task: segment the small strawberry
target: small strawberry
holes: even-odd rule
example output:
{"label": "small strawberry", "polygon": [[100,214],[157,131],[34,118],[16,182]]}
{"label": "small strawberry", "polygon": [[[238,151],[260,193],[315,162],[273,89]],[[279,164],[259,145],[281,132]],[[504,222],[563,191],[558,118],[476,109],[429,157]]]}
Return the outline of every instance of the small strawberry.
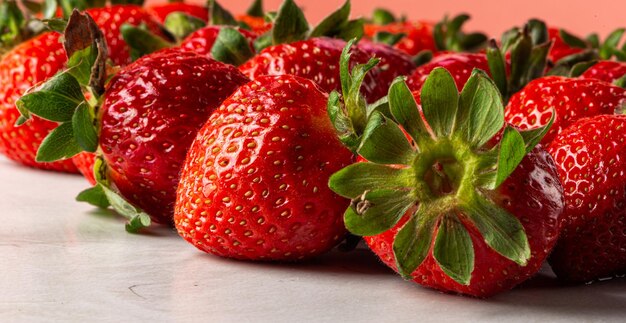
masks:
{"label": "small strawberry", "polygon": [[594,64],[585,71],[580,76],[581,78],[590,79],[596,79],[604,81],[610,83],[612,83],[621,79],[626,75],[626,62],[611,61],[603,60]]}
{"label": "small strawberry", "polygon": [[624,206],[626,202],[626,191],[623,180],[626,163],[626,145],[624,141],[626,134],[626,115],[602,115],[578,120],[559,134],[550,144],[548,148],[556,163],[565,193],[565,209],[562,217],[563,225],[561,236],[549,260],[551,266],[559,278],[578,282],[584,282],[626,273],[626,226]]}
{"label": "small strawberry", "polygon": [[[344,93],[345,107],[338,104],[338,94],[330,95],[329,111],[343,142],[367,161],[350,165],[330,177],[329,185],[336,193],[353,200],[344,215],[345,225],[351,233],[362,236],[370,247],[385,263],[403,276],[425,286],[448,292],[485,297],[510,289],[536,273],[556,242],[559,231],[559,217],[563,208],[562,188],[552,159],[541,147],[534,147],[548,128],[523,133],[505,124],[501,97],[495,84],[481,70],[475,70],[460,94],[451,75],[444,68],[435,68],[421,90],[421,110],[403,79],[396,80],[389,89],[388,109],[370,112],[363,106],[354,105],[353,93]],[[361,122],[356,117],[369,112],[367,123],[362,132],[351,130]]]}
{"label": "small strawberry", "polygon": [[[61,123],[44,141],[38,152],[38,160],[47,161],[71,157],[82,151],[95,152],[99,154],[94,172],[98,185],[80,195],[79,199],[100,205],[103,194],[118,212],[131,218],[130,231],[149,224],[149,218],[134,207],[146,211],[155,222],[171,223],[180,168],[193,138],[215,108],[240,85],[248,81],[235,67],[218,62],[197,54],[176,49],[166,49],[144,57],[123,68],[104,85],[107,75],[99,71],[106,53],[99,51],[101,34],[87,16],[75,12],[70,19],[65,34],[74,41],[65,45],[71,59],[68,71],[58,74],[35,91],[21,98],[20,104],[28,117],[30,112]],[[74,55],[90,55],[84,61],[93,62],[93,67],[77,69],[75,64],[84,64]],[[87,103],[82,96],[81,85],[94,96]],[[69,103],[58,98],[59,91],[73,98]],[[80,30],[90,30],[90,39],[82,40]],[[93,71],[91,75],[77,74],[89,71]],[[120,193],[130,204],[119,197],[116,192]]]}
{"label": "small strawberry", "polygon": [[[28,166],[51,170],[77,172],[71,161],[61,161],[50,163],[36,163],[35,158],[36,152],[41,142],[57,124],[36,117],[20,127],[16,127],[20,114],[15,106],[16,101],[30,88],[49,79],[64,67],[67,57],[61,41],[61,35],[53,32],[48,32],[24,42],[7,53],[0,60],[0,93],[0,152],[11,159]],[[111,60],[116,64],[123,65],[130,62],[127,45],[123,41],[119,32],[120,27],[123,21],[132,24],[144,23],[155,31],[159,31],[158,24],[138,6],[121,5],[111,7],[91,9],[87,11],[103,30]]]}
{"label": "small strawberry", "polygon": [[389,11],[382,9],[375,9],[371,23],[365,24],[365,36],[369,38],[386,42],[389,39],[396,48],[412,56],[417,55],[424,51],[436,52],[443,51],[478,51],[486,45],[487,37],[481,33],[475,33],[465,34],[462,30],[463,24],[471,18],[465,14],[461,14],[451,19],[445,17],[440,23],[434,23],[426,21],[409,21],[399,20]]}
{"label": "small strawberry", "polygon": [[[212,55],[212,51],[221,31],[226,28],[232,28],[222,25],[212,25],[197,30],[185,38],[180,44],[180,48],[213,58],[217,55]],[[254,53],[254,40],[258,37],[254,33],[244,29],[236,27],[232,27],[242,35],[246,39],[250,54]],[[232,62],[237,65],[238,62]],[[242,61],[246,59],[246,56]]]}
{"label": "small strawberry", "polygon": [[602,81],[591,79],[578,79],[555,76],[547,76],[535,80],[529,83],[524,89],[513,96],[506,107],[505,115],[506,121],[523,129],[532,129],[546,125],[554,113],[554,123],[542,142],[548,144],[564,129],[579,119],[600,114],[611,114],[626,103],[626,90]]}
{"label": "small strawberry", "polygon": [[329,175],[352,162],[353,155],[337,139],[326,112],[327,97],[315,83],[306,79],[290,75],[263,76],[239,88],[210,118],[198,135],[189,151],[182,173],[177,195],[175,218],[176,229],[183,238],[205,252],[231,258],[258,260],[297,260],[321,254],[340,242],[345,232],[340,212],[348,205],[348,201],[334,194],[327,186]]}
{"label": "small strawberry", "polygon": [[209,15],[209,11],[207,7],[183,2],[170,2],[168,3],[164,3],[151,5],[146,7],[146,11],[154,17],[158,22],[164,23],[169,15],[175,12],[180,12],[199,19],[203,20],[204,22],[208,21]]}
{"label": "small strawberry", "polygon": [[549,60],[555,63],[568,56],[580,53],[585,49],[581,46],[571,45],[567,43],[562,35],[565,33],[565,39],[569,39],[570,34],[558,28],[553,28],[548,28],[549,37],[553,44],[548,56]]}
{"label": "small strawberry", "polygon": [[449,71],[453,76],[456,84],[458,88],[462,88],[470,77],[474,68],[488,72],[490,71],[488,63],[487,56],[483,53],[450,53],[438,55],[434,58],[430,62],[420,66],[411,74],[407,80],[407,84],[412,91],[419,91],[430,74],[435,68],[442,67]]}
{"label": "small strawberry", "polygon": [[[285,0],[278,13],[271,34],[271,40],[261,36],[257,42],[267,40],[271,41],[272,45],[265,48],[241,66],[240,70],[252,80],[265,75],[277,75],[290,74],[310,79],[318,83],[322,89],[328,92],[341,88],[338,62],[345,43],[345,40],[323,37],[325,35],[341,35],[345,38],[351,39],[362,31],[358,24],[348,21],[350,10],[350,2],[348,1],[339,9],[324,20],[315,28],[311,30],[302,12],[292,0]],[[373,102],[386,94],[377,86],[376,81],[379,72],[375,70],[374,74],[368,76],[363,90],[369,102]],[[367,62],[370,56],[359,50],[353,52],[354,64]]]}

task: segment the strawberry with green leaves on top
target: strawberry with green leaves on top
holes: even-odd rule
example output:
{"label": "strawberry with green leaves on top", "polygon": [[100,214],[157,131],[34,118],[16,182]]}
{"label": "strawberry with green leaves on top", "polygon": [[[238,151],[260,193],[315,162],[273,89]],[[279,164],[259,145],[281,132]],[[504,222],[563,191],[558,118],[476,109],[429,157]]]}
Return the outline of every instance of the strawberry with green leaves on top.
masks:
{"label": "strawberry with green leaves on top", "polygon": [[[449,292],[485,297],[510,289],[536,273],[556,242],[560,226],[559,217],[563,209],[563,194],[554,163],[549,154],[540,147],[535,147],[548,127],[522,133],[505,123],[501,97],[495,84],[481,71],[475,70],[460,94],[451,75],[443,67],[432,70],[421,91],[421,108],[402,79],[393,83],[389,90],[387,109],[370,110],[365,108],[364,100],[354,100],[355,90],[344,94],[344,105],[340,103],[338,93],[331,94],[329,112],[343,142],[367,161],[351,165],[334,174],[328,184],[336,193],[353,200],[343,217],[349,232],[362,236],[373,251],[387,264],[403,276],[425,286]],[[345,79],[350,90],[359,86],[350,79]],[[363,70],[355,69],[353,76],[362,74]],[[367,123],[363,125],[363,114]]]}
{"label": "strawberry with green leaves on top", "polygon": [[[340,78],[338,62],[345,43],[344,39],[351,39],[362,35],[362,20],[349,20],[350,10],[349,0],[339,9],[331,14],[312,30],[305,18],[303,13],[292,0],[285,0],[277,13],[271,33],[258,39],[257,46],[265,47],[256,55],[240,66],[240,70],[252,80],[267,75],[279,75],[290,74],[310,79],[316,82],[323,89],[328,92],[340,89]],[[384,87],[377,84],[379,69],[368,75],[363,87],[363,91],[368,101],[372,102],[384,96]],[[359,50],[354,50],[354,62],[363,63],[367,62],[371,55]],[[272,45],[267,47],[262,42],[268,42]],[[340,38],[329,38],[323,36],[336,36]]]}
{"label": "strawberry with green leaves on top", "polygon": [[[38,147],[46,135],[55,127],[55,123],[34,117],[19,128],[15,123],[23,123],[15,106],[17,100],[30,88],[48,80],[65,67],[67,56],[62,44],[62,36],[55,32],[47,32],[23,42],[6,53],[0,59],[0,93],[0,152],[9,158],[22,164],[34,167],[53,170],[75,172],[76,168],[70,160],[45,163],[38,163],[35,157]],[[130,62],[129,50],[119,31],[122,23],[135,24],[144,24],[155,32],[159,32],[159,26],[153,19],[138,6],[128,5],[119,5],[110,7],[90,9],[86,12],[92,16],[96,23],[103,31],[110,58],[113,63],[119,65],[124,65]]]}
{"label": "strawberry with green leaves on top", "polygon": [[584,282],[626,274],[626,227],[624,206],[626,202],[626,192],[623,179],[626,166],[626,145],[624,141],[626,134],[626,115],[601,115],[588,118],[580,119],[557,135],[548,147],[548,152],[554,157],[565,192],[565,209],[562,217],[563,227],[558,243],[548,260],[558,278],[574,282]]}
{"label": "strawberry with green leaves on top", "polygon": [[209,11],[207,7],[199,5],[187,3],[183,1],[172,1],[170,2],[150,5],[146,7],[147,12],[157,19],[159,22],[164,23],[169,15],[173,13],[182,13],[201,20],[205,22],[209,19]]}
{"label": "strawberry with green leaves on top", "polygon": [[[105,67],[106,52],[102,35],[89,16],[74,12],[65,31],[67,42],[65,46],[69,56],[68,69],[60,73],[20,99],[19,105],[24,116],[29,117],[33,114],[60,124],[44,140],[37,153],[38,160],[47,161],[69,158],[83,151],[98,153],[93,171],[98,185],[78,195],[78,199],[100,206],[111,206],[119,213],[129,218],[128,231],[135,231],[150,224],[150,218],[159,223],[171,223],[179,171],[192,140],[214,109],[240,85],[248,81],[236,68],[193,53],[174,49],[166,49],[144,57],[123,68],[109,80]],[[85,101],[84,91],[90,94]],[[86,36],[82,30],[89,30]]]}
{"label": "strawberry with green leaves on top", "polygon": [[590,79],[596,79],[604,81],[610,83],[614,83],[623,79],[626,74],[626,62],[603,60],[594,63],[580,75],[581,78]]}
{"label": "strawberry with green leaves on top", "polygon": [[253,260],[299,260],[321,254],[339,243],[343,238],[345,230],[341,215],[349,201],[333,193],[327,186],[328,176],[352,162],[353,155],[337,138],[326,112],[327,96],[313,81],[291,75],[263,76],[241,87],[217,109],[198,134],[190,149],[182,171],[176,200],[175,225],[180,235],[202,251],[225,257]]}

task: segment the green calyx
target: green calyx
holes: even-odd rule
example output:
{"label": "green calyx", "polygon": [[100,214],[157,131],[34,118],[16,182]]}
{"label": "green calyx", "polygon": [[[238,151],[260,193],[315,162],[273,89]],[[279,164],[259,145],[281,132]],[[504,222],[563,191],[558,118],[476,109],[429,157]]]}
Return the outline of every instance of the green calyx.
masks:
{"label": "green calyx", "polygon": [[[25,124],[33,115],[59,124],[42,142],[35,157],[38,162],[50,162],[70,158],[82,152],[101,154],[98,147],[98,122],[97,113],[107,80],[106,65],[108,54],[103,34],[90,16],[75,10],[68,21],[64,33],[64,48],[69,58],[66,69],[60,72],[45,82],[31,89],[16,102],[16,106],[21,114],[17,125]],[[79,194],[77,200],[88,202],[96,206],[105,208],[110,206],[128,219],[127,230],[132,233],[151,224],[149,216],[123,199],[116,191],[114,187],[107,178],[106,163],[98,156],[94,171],[97,185]],[[86,99],[84,93],[89,93],[90,100]]]}
{"label": "green calyx", "polygon": [[[505,102],[515,93],[520,90],[531,81],[544,75],[548,62],[547,58],[551,43],[548,37],[547,29],[544,23],[538,20],[530,20],[522,30],[518,29],[513,29],[505,33],[502,38],[500,49],[494,40],[491,40],[486,50],[487,57],[491,75]],[[510,54],[510,73],[507,72],[507,63],[505,58],[508,51]]]}
{"label": "green calyx", "polygon": [[[443,272],[460,284],[469,285],[474,265],[474,248],[468,227],[474,227],[488,246],[502,256],[524,266],[530,258],[530,249],[524,229],[519,220],[491,199],[489,192],[497,189],[516,168],[523,158],[539,141],[551,125],[528,132],[521,132],[510,126],[505,126],[502,99],[494,82],[482,71],[475,70],[460,94],[451,75],[444,68],[437,68],[428,76],[421,93],[423,119],[416,102],[403,79],[399,78],[391,85],[386,101],[386,109],[376,110],[369,115],[365,128],[357,144],[356,152],[368,161],[351,165],[330,176],[329,187],[338,194],[351,199],[352,203],[344,215],[346,227],[355,235],[370,236],[382,233],[405,221],[394,239],[393,249],[399,273],[408,279],[430,253]],[[496,144],[493,138],[503,130],[502,137]]]}
{"label": "green calyx", "polygon": [[251,5],[246,12],[247,15],[253,17],[257,17],[261,18],[265,17],[265,14],[263,6],[263,1],[261,0],[254,0]]}
{"label": "green calyx", "polygon": [[475,52],[480,50],[485,47],[488,39],[486,35],[478,32],[464,33],[462,29],[463,25],[470,19],[470,16],[466,14],[460,14],[450,19],[446,15],[443,20],[436,24],[433,31],[433,35],[437,49],[442,51],[445,50],[463,52]]}
{"label": "green calyx", "polygon": [[301,9],[297,6],[293,0],[285,0],[280,7],[278,11],[272,19],[273,25],[272,29],[258,38],[255,44],[255,49],[260,50],[268,46],[293,42],[315,37],[333,37],[348,40],[362,37],[364,21],[363,19],[358,19],[350,20],[351,2],[348,0],[341,7],[321,21],[317,26],[311,27],[306,19],[304,14]]}

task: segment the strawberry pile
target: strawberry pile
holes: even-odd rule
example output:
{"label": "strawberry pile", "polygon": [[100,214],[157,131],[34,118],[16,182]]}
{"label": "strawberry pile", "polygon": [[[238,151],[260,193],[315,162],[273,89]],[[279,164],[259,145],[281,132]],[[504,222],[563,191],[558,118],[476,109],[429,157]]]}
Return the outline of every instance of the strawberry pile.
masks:
{"label": "strawberry pile", "polygon": [[498,41],[480,33],[464,33],[465,14],[436,23],[398,19],[389,11],[377,9],[371,19],[352,19],[350,0],[314,27],[293,0],[285,0],[276,12],[265,13],[261,1],[254,1],[246,14],[234,15],[213,0],[202,6],[179,2],[142,7],[136,0],[98,8],[100,1],[71,2],[50,0],[28,12],[13,0],[0,3],[0,153],[19,164],[47,170],[82,173],[91,185],[76,198],[101,208],[111,208],[127,219],[127,232],[144,232],[154,222],[174,227],[182,238],[206,253],[229,258],[262,261],[296,261],[324,254],[345,240],[348,246],[359,236],[382,261],[405,279],[445,292],[484,298],[511,289],[535,275],[546,261],[560,280],[582,283],[626,274],[626,191],[622,182],[626,172],[626,89],[626,46],[619,48],[624,29],[611,33],[603,43],[593,34],[583,39],[535,19],[506,31]]}

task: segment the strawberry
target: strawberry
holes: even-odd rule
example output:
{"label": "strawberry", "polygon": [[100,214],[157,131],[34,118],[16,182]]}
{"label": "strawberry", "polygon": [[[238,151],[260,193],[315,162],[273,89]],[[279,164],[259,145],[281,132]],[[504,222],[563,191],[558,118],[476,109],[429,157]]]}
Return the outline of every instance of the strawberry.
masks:
{"label": "strawberry", "polygon": [[580,47],[575,47],[565,42],[563,38],[561,29],[552,27],[548,29],[548,34],[551,41],[552,39],[553,45],[548,56],[549,60],[555,63],[564,58],[571,55],[577,54],[583,51],[584,49]]}
{"label": "strawberry", "polygon": [[[135,230],[150,223],[147,215],[140,210],[146,211],[154,221],[161,223],[171,223],[179,171],[187,151],[196,133],[214,110],[240,85],[248,81],[235,67],[218,62],[197,54],[177,49],[165,49],[142,58],[123,68],[103,86],[108,77],[105,73],[95,72],[89,75],[71,73],[73,65],[68,66],[68,71],[59,74],[35,91],[21,98],[20,103],[26,111],[50,117],[61,124],[45,139],[36,156],[43,161],[72,157],[82,151],[95,152],[99,154],[94,172],[98,186],[80,194],[79,199],[102,206],[103,194],[118,212],[129,217],[131,222],[128,230]],[[70,19],[66,32],[67,37],[79,43],[66,43],[66,49],[72,58],[73,64],[82,64],[72,55],[95,55],[94,66],[80,71],[98,71],[106,52],[99,52],[101,34],[87,16],[75,12]],[[62,104],[55,91],[77,95],[72,104]],[[88,102],[79,97],[81,85],[95,96]],[[80,40],[80,31],[86,29],[91,32],[89,40]],[[52,103],[44,105],[32,98],[41,98]],[[50,104],[60,108],[49,111]],[[90,46],[91,51],[84,52],[84,46]],[[69,131],[72,136],[63,135],[64,131]],[[117,192],[128,201],[123,201]],[[62,116],[76,114],[70,118]]]}
{"label": "strawberry", "polygon": [[471,18],[465,14],[459,15],[450,20],[446,16],[440,23],[434,23],[426,21],[405,21],[396,19],[392,13],[383,9],[375,9],[371,23],[366,24],[364,29],[366,38],[385,41],[390,40],[396,48],[412,56],[417,55],[424,51],[436,52],[449,50],[454,51],[477,51],[486,45],[487,38],[484,34],[478,33],[474,33],[466,34],[462,32],[463,24]]}
{"label": "strawberry", "polygon": [[581,78],[590,79],[596,79],[604,81],[610,83],[612,83],[622,78],[626,75],[626,62],[610,61],[603,60],[594,64],[580,75]]}
{"label": "strawberry", "polygon": [[565,194],[565,209],[562,216],[563,230],[549,261],[552,268],[559,278],[576,282],[585,282],[597,279],[626,274],[626,228],[624,206],[626,195],[623,180],[626,156],[626,145],[624,141],[626,134],[626,115],[600,115],[589,118],[580,119],[564,130],[551,142],[548,148],[556,163]]}
{"label": "strawberry", "polygon": [[450,53],[437,56],[430,62],[420,66],[411,74],[407,80],[407,83],[410,89],[414,91],[419,91],[427,78],[434,69],[440,67],[444,68],[450,72],[454,77],[457,87],[462,88],[469,78],[474,68],[477,68],[489,72],[490,71],[486,54],[481,53]]}
{"label": "strawberry", "polygon": [[263,4],[262,0],[255,0],[251,5],[245,14],[240,15],[236,16],[236,20],[241,24],[250,28],[251,31],[258,35],[262,35],[272,29],[272,23],[265,20],[265,13],[263,8]]}
{"label": "strawberry", "polygon": [[579,119],[600,114],[611,114],[626,102],[626,90],[602,81],[591,79],[577,79],[555,76],[547,76],[535,80],[529,83],[524,89],[513,96],[506,107],[505,115],[506,121],[523,129],[533,129],[547,124],[554,112],[554,123],[542,142],[547,145],[555,138],[557,134]]}
{"label": "strawberry", "polygon": [[183,13],[188,15],[202,20],[206,22],[209,17],[209,12],[207,7],[198,5],[181,2],[171,2],[169,3],[164,3],[151,5],[146,7],[146,11],[151,15],[158,21],[162,23],[166,21],[166,19],[171,13],[178,12]]}
{"label": "strawberry", "polygon": [[[389,89],[388,108],[372,112],[352,97],[355,93],[344,93],[344,106],[338,103],[339,94],[330,95],[329,112],[343,142],[367,161],[351,165],[332,175],[328,184],[334,192],[353,200],[344,215],[345,226],[352,233],[363,237],[372,250],[385,263],[404,277],[430,288],[480,297],[487,297],[509,289],[536,274],[556,242],[560,226],[559,217],[563,208],[563,194],[554,163],[548,153],[536,145],[548,128],[523,133],[505,124],[501,97],[495,84],[481,70],[475,70],[460,94],[450,73],[440,67],[433,70],[421,89],[421,110],[403,79],[396,80]],[[364,73],[357,70],[347,80],[349,89],[355,88],[354,76]],[[369,114],[366,126],[359,125],[361,114]]]}
{"label": "strawberry", "polygon": [[[211,52],[218,37],[221,30],[225,28],[225,26],[217,25],[209,26],[197,30],[188,36],[181,42],[180,47],[183,49],[195,52],[201,55],[206,55],[209,57],[213,58]],[[254,41],[256,38],[256,34],[241,28],[236,28],[236,30],[244,36],[247,41],[250,52],[254,52]]]}
{"label": "strawberry", "polygon": [[215,255],[240,259],[263,260],[296,260],[312,257],[328,250],[340,242],[345,232],[340,212],[348,205],[348,201],[334,194],[327,186],[329,175],[352,162],[353,155],[338,140],[326,113],[327,97],[315,83],[309,80],[291,75],[263,76],[241,87],[223,103],[199,132],[190,149],[182,172],[177,194],[175,224],[180,235],[199,249]]}
{"label": "strawberry", "polygon": [[[346,43],[340,39],[322,37],[326,35],[341,35],[349,39],[359,34],[362,30],[358,28],[358,24],[348,20],[350,12],[350,2],[348,1],[339,9],[321,22],[318,26],[311,30],[300,8],[298,8],[292,0],[285,0],[277,14],[270,39],[261,36],[257,42],[270,41],[271,45],[263,49],[256,55],[240,66],[240,70],[252,80],[265,75],[277,75],[290,74],[310,79],[318,83],[322,89],[329,92],[340,88],[338,63],[342,50]],[[372,75],[368,75],[363,91],[370,103],[384,96],[384,91],[381,92],[381,88],[376,86],[376,81],[379,71],[375,71]],[[367,62],[370,56],[359,50],[353,52],[354,64]]]}
{"label": "strawberry", "polygon": [[[71,161],[62,161],[51,163],[36,163],[35,158],[36,152],[43,139],[57,124],[38,118],[33,118],[20,128],[15,126],[20,115],[15,106],[17,99],[29,89],[39,83],[47,80],[63,68],[67,59],[66,54],[60,41],[60,34],[48,32],[27,41],[14,48],[0,59],[0,77],[3,81],[0,85],[0,152],[11,159],[28,166],[59,171],[77,172]],[[136,6],[125,5],[92,9],[88,12],[105,32],[104,36],[109,48],[111,60],[116,64],[123,65],[129,62],[128,49],[121,37],[119,30],[123,21],[133,24],[145,23],[158,32],[158,25],[141,8]]]}
{"label": "strawberry", "polygon": [[357,48],[365,53],[370,57],[375,57],[381,60],[378,66],[379,75],[377,79],[377,87],[382,88],[379,91],[385,92],[382,89],[386,90],[395,78],[399,76],[404,76],[410,74],[416,67],[410,56],[393,48],[385,44],[376,43],[366,40],[362,40],[358,43]]}
{"label": "strawberry", "polygon": [[94,174],[94,167],[96,159],[96,155],[92,153],[82,152],[72,158],[72,161],[78,170],[92,186],[96,185],[97,181]]}

